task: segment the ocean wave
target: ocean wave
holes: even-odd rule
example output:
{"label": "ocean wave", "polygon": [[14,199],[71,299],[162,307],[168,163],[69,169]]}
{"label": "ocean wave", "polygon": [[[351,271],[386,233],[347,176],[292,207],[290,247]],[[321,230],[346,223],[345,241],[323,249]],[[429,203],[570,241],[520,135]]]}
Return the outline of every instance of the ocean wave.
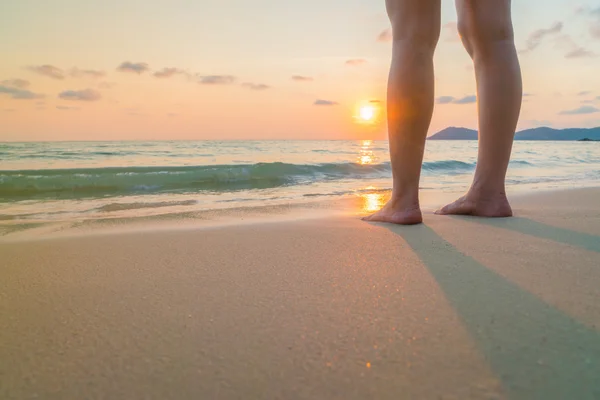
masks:
{"label": "ocean wave", "polygon": [[186,200],[184,201],[174,201],[152,202],[119,203],[110,203],[98,208],[97,207],[97,211],[104,212],[110,212],[130,210],[134,210],[148,208],[157,208],[177,206],[188,206],[197,204],[197,201],[193,200]]}
{"label": "ocean wave", "polygon": [[[28,199],[67,199],[105,197],[138,194],[216,192],[277,188],[285,186],[304,185],[324,181],[356,179],[378,179],[391,177],[391,166],[390,162],[364,165],[352,163],[295,164],[275,162],[239,165],[190,166],[168,167],[134,167],[0,171],[0,201],[11,201]],[[461,174],[473,169],[475,165],[453,160],[424,162],[423,169],[428,172],[440,172],[446,174]]]}

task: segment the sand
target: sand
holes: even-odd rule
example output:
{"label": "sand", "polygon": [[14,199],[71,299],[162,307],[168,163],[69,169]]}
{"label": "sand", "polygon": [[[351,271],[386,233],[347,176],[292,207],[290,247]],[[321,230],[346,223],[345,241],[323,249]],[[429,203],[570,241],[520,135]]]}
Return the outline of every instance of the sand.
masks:
{"label": "sand", "polygon": [[355,217],[336,217],[180,230],[164,230],[34,239],[0,243],[0,399],[518,399],[600,399],[600,188],[520,196],[514,203],[517,219],[493,220],[426,215],[424,226],[402,227],[363,223]]}

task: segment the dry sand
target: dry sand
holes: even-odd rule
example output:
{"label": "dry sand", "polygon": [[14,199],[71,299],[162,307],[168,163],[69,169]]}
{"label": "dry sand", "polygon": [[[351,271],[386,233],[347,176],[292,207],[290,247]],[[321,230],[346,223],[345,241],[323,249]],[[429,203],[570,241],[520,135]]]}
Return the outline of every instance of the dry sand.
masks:
{"label": "dry sand", "polygon": [[600,399],[600,189],[584,189],[518,198],[514,203],[517,219],[491,220],[427,215],[424,226],[402,227],[364,223],[353,217],[333,218],[191,230],[168,230],[30,240],[0,244],[0,399],[563,399]]}

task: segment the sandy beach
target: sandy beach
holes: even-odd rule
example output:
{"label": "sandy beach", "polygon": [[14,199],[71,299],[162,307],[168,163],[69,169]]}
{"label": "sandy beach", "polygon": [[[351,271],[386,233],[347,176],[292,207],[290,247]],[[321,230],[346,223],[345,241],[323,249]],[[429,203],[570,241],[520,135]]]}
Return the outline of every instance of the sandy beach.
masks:
{"label": "sandy beach", "polygon": [[0,399],[543,399],[600,399],[600,188],[523,195],[513,201],[516,218],[493,220],[425,215],[425,225],[406,227],[364,223],[354,215],[195,229],[167,230],[36,238],[0,243],[1,274],[0,283]]}

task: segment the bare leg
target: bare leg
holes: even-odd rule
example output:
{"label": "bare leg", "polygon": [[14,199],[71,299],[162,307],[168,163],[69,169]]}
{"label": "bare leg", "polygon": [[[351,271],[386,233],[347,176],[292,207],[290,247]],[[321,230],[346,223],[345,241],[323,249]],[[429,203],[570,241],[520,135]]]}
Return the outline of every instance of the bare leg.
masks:
{"label": "bare leg", "polygon": [[440,0],[386,0],[387,11],[392,24],[393,36],[393,52],[388,84],[388,125],[393,178],[393,190],[391,199],[380,211],[364,220],[408,224],[417,224],[422,222],[422,215],[420,210],[418,190],[426,136],[430,125],[434,103],[434,78],[433,55],[439,38],[441,21],[441,7]]}
{"label": "bare leg", "polygon": [[478,0],[456,0],[459,19],[459,29],[464,45],[474,61],[477,85],[479,121],[479,150],[476,170],[472,186],[466,195],[438,211],[437,214],[457,214],[490,217],[512,217],[512,211],[506,196],[505,179],[522,102],[522,78],[517,53],[515,48],[511,16],[511,0],[482,1]]}

